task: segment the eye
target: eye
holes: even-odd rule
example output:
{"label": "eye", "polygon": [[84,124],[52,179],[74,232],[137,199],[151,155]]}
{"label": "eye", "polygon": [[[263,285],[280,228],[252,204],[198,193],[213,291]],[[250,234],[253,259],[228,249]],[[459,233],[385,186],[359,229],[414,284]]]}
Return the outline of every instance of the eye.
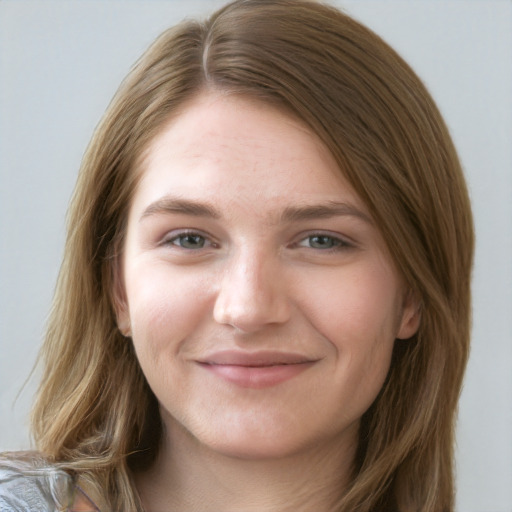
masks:
{"label": "eye", "polygon": [[194,250],[203,249],[208,243],[207,238],[197,233],[182,233],[178,235],[167,239],[165,243],[189,250]]}
{"label": "eye", "polygon": [[349,246],[349,244],[338,238],[330,235],[322,234],[314,234],[305,238],[298,243],[298,246],[302,247],[306,247],[315,249],[326,250],[340,248]]}

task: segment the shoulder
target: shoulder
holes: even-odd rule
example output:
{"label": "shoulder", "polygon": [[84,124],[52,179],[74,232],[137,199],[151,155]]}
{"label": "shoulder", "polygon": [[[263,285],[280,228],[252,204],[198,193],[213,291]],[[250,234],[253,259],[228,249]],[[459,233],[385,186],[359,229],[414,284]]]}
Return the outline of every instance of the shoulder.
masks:
{"label": "shoulder", "polygon": [[72,476],[56,466],[49,463],[38,452],[13,452],[9,453],[0,453],[0,512],[22,512],[43,511],[53,512],[60,511],[97,511],[97,507],[91,507],[84,496],[80,496],[81,492],[76,488]]}
{"label": "shoulder", "polygon": [[46,462],[41,456],[34,452],[0,453],[0,511],[8,511],[25,512],[37,510],[66,510],[70,506],[73,494],[73,482],[70,475]]}

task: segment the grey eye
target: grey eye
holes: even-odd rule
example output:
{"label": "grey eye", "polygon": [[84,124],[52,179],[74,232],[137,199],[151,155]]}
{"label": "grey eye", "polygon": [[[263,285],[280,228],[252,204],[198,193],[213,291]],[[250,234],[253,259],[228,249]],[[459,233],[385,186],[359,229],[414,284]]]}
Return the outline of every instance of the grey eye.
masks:
{"label": "grey eye", "polygon": [[341,241],[331,236],[325,235],[312,235],[307,238],[308,243],[309,247],[317,249],[330,249],[342,245]]}
{"label": "grey eye", "polygon": [[205,238],[203,236],[196,234],[182,234],[172,239],[171,243],[185,249],[200,249],[204,247],[206,242]]}

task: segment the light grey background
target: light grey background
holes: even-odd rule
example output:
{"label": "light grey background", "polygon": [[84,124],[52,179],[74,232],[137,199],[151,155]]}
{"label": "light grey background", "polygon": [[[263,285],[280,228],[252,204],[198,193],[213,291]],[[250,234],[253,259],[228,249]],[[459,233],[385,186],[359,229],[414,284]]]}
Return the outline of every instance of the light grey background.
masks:
{"label": "light grey background", "polygon": [[[190,1],[126,0],[110,1],[88,0],[0,0],[0,405],[0,450],[28,448],[27,413],[37,379],[37,374],[13,403],[33,364],[44,329],[63,246],[65,213],[84,149],[99,118],[128,68],[159,32],[186,16],[204,14],[222,3],[216,0]],[[474,277],[474,328],[472,353],[461,403],[457,455],[459,512],[512,512],[512,82],[512,3],[508,0],[349,0],[336,3],[379,33],[407,59],[429,87],[446,118],[458,148],[470,186],[476,220],[477,250]]]}

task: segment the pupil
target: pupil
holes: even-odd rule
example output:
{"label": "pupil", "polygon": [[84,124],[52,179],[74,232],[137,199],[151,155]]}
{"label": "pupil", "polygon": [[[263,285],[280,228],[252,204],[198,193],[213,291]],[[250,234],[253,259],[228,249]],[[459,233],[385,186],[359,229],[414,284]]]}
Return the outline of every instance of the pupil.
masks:
{"label": "pupil", "polygon": [[204,241],[201,236],[197,235],[185,235],[182,239],[181,245],[186,248],[196,248],[201,247],[204,245]]}
{"label": "pupil", "polygon": [[327,236],[313,236],[311,240],[311,244],[313,247],[322,248],[329,248],[333,246],[333,241],[331,237]]}

